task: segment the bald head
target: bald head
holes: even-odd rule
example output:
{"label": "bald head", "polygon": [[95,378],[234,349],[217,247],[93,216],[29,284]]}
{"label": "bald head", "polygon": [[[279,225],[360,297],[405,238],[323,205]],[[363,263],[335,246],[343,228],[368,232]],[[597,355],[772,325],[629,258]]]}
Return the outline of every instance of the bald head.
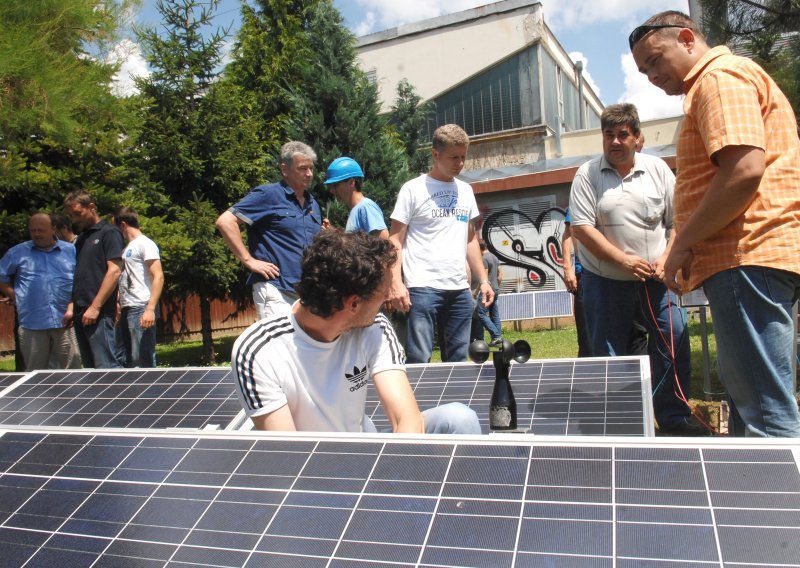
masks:
{"label": "bald head", "polygon": [[31,239],[36,247],[43,248],[49,248],[55,243],[55,237],[52,222],[49,215],[45,213],[39,212],[31,216],[28,223],[29,232]]}

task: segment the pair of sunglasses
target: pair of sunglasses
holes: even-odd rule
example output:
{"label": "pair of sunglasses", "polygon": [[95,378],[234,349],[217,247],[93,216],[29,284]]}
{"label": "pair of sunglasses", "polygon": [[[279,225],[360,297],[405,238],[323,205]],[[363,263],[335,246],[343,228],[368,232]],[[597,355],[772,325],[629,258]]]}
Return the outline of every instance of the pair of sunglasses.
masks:
{"label": "pair of sunglasses", "polygon": [[634,45],[650,32],[655,30],[669,28],[684,28],[687,26],[675,24],[661,24],[657,25],[642,25],[635,28],[628,37],[629,44],[629,48],[632,49]]}

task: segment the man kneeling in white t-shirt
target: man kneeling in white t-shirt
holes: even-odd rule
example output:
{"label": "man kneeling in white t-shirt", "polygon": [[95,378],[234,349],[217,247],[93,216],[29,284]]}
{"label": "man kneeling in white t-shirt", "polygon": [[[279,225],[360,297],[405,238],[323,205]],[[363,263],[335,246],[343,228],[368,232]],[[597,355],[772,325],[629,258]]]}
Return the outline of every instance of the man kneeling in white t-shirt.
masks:
{"label": "man kneeling in white t-shirt", "polygon": [[257,429],[341,432],[375,432],[375,427],[365,413],[367,386],[370,378],[394,432],[476,434],[481,432],[476,414],[467,406],[455,402],[420,413],[405,371],[405,354],[387,318],[379,311],[387,296],[392,277],[391,270],[397,258],[393,245],[386,240],[361,232],[347,233],[332,229],[319,234],[303,255],[301,279],[297,287],[299,297],[290,314],[263,319],[250,326],[237,340],[233,349],[231,364],[241,403]]}

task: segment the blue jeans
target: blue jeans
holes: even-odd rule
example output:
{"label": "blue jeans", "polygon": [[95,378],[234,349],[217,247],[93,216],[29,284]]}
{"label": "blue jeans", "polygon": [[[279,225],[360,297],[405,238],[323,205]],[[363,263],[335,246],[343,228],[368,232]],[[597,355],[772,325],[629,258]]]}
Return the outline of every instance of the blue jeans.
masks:
{"label": "blue jeans", "polygon": [[118,343],[116,335],[114,317],[101,314],[94,325],[84,326],[82,322],[83,311],[76,313],[74,320],[74,325],[83,367],[88,368],[119,368],[123,366],[124,351]]}
{"label": "blue jeans", "polygon": [[[655,417],[660,427],[666,429],[688,421],[691,413],[687,404],[681,399],[675,379],[676,371],[681,391],[687,400],[690,396],[690,381],[691,375],[689,337],[687,332],[685,311],[677,305],[677,297],[670,293],[662,283],[652,280],[644,282],[613,280],[596,275],[584,268],[581,281],[584,311],[592,356],[606,356],[627,355],[634,321],[638,316],[647,329],[649,337],[648,345],[653,391],[653,402]],[[672,354],[674,344],[674,367]]]}
{"label": "blue jeans", "polygon": [[499,291],[495,289],[495,299],[489,307],[484,307],[482,294],[479,294],[477,300],[477,310],[483,326],[489,333],[492,340],[501,338],[502,329],[501,324],[498,304],[496,299]]}
{"label": "blue jeans", "polygon": [[156,325],[146,329],[141,328],[140,320],[146,306],[122,308],[120,324],[126,357],[126,367],[154,368],[156,364],[155,348],[156,344]]}
{"label": "blue jeans", "polygon": [[719,374],[731,400],[731,434],[738,436],[785,437],[800,437],[800,414],[794,392],[794,374],[792,366],[793,345],[795,337],[792,307],[800,292],[800,275],[776,269],[753,266],[727,269],[706,279],[703,286],[710,305],[716,339]]}
{"label": "blue jeans", "polygon": [[[476,413],[466,405],[455,402],[422,411],[425,434],[482,434],[480,424]],[[364,415],[364,431],[371,433],[378,432],[369,416]]]}
{"label": "blue jeans", "polygon": [[442,362],[462,362],[466,360],[470,335],[471,321],[473,310],[473,300],[469,289],[455,290],[440,290],[428,287],[409,287],[411,306],[408,317],[407,363],[429,363],[433,347],[433,340],[437,317],[440,321],[444,334],[442,350],[446,355]]}

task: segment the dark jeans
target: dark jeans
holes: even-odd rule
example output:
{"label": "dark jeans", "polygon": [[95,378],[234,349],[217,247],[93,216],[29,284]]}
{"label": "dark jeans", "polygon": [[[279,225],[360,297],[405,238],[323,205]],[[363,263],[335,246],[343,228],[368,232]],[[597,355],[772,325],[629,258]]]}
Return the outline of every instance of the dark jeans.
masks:
{"label": "dark jeans", "polygon": [[74,325],[83,367],[88,368],[118,368],[123,367],[124,353],[117,341],[115,329],[114,317],[101,314],[94,325],[84,326],[82,322],[83,311],[74,314]]}

